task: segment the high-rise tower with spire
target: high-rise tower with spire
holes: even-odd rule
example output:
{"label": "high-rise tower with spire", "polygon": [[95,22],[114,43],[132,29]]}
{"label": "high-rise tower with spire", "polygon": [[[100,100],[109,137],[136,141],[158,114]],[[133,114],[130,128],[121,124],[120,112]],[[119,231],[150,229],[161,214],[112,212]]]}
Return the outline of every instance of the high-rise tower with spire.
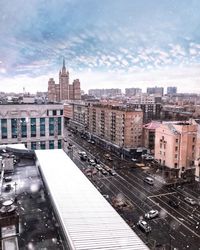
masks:
{"label": "high-rise tower with spire", "polygon": [[48,100],[51,102],[57,102],[65,100],[80,100],[81,98],[80,82],[78,79],[74,80],[72,84],[69,84],[69,73],[66,69],[65,63],[65,59],[63,59],[63,63],[62,68],[59,73],[59,84],[55,84],[55,82],[53,78],[50,78],[49,82],[48,83]]}

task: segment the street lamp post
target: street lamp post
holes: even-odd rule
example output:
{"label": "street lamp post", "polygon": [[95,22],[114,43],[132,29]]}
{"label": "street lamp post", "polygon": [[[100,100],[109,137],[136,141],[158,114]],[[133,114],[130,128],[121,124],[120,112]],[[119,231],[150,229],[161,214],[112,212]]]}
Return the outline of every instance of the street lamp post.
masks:
{"label": "street lamp post", "polygon": [[17,188],[17,183],[15,181],[14,185],[15,189],[14,190],[15,194],[14,192],[15,200],[16,201],[17,200],[16,196],[17,192],[16,194]]}

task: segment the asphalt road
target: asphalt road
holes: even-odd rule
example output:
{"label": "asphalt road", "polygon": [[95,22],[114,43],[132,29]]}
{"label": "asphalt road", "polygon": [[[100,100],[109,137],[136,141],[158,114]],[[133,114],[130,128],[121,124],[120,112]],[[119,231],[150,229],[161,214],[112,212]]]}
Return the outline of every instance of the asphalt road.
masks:
{"label": "asphalt road", "polygon": [[[176,189],[170,189],[157,179],[152,176],[155,180],[153,187],[143,181],[148,175],[145,170],[138,168],[134,168],[134,163],[128,162],[113,155],[101,148],[88,142],[77,135],[67,136],[68,132],[66,134],[66,143],[65,148],[69,155],[80,169],[84,172],[97,188],[133,229],[142,240],[152,249],[183,249],[200,250],[200,208],[199,204],[192,206],[186,203],[184,199],[189,193]],[[112,177],[109,173],[103,174],[94,167],[90,166],[87,161],[81,161],[78,152],[81,151],[85,151],[89,158],[97,158],[101,160],[101,164],[103,167],[106,165],[114,169],[118,174]],[[157,209],[159,212],[159,216],[148,221],[152,229],[150,233],[146,234],[138,228],[137,223],[139,219],[144,218],[144,214],[152,209]],[[177,209],[169,205],[169,199],[176,199],[180,202],[180,206]],[[105,160],[105,154],[108,153],[112,156],[113,161]],[[66,148],[69,142],[73,144],[73,148],[69,150]]]}

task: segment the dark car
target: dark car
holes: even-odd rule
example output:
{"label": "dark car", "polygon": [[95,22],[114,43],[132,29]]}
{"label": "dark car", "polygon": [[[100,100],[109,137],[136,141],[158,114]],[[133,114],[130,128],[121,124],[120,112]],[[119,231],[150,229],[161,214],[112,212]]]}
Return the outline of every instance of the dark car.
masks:
{"label": "dark car", "polygon": [[11,182],[12,181],[12,177],[8,176],[6,177],[4,177],[4,181],[7,182]]}
{"label": "dark car", "polygon": [[94,159],[96,164],[100,164],[100,160],[96,158]]}
{"label": "dark car", "polygon": [[12,188],[11,184],[8,184],[6,185],[4,190],[7,192],[9,192]]}
{"label": "dark car", "polygon": [[168,202],[171,207],[178,208],[180,204],[180,202],[176,200],[171,199],[171,200],[168,201]]}

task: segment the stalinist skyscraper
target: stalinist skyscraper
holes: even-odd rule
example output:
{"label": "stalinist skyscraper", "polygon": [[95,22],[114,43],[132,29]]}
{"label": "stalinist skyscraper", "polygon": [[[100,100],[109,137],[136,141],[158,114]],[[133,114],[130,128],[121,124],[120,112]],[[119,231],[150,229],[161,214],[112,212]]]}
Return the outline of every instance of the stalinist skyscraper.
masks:
{"label": "stalinist skyscraper", "polygon": [[80,100],[81,98],[80,82],[79,79],[74,80],[72,84],[69,84],[69,73],[66,69],[65,65],[65,61],[63,58],[63,64],[62,68],[59,73],[59,84],[56,84],[53,78],[50,78],[48,82],[48,100],[51,102],[59,102],[65,100]]}

